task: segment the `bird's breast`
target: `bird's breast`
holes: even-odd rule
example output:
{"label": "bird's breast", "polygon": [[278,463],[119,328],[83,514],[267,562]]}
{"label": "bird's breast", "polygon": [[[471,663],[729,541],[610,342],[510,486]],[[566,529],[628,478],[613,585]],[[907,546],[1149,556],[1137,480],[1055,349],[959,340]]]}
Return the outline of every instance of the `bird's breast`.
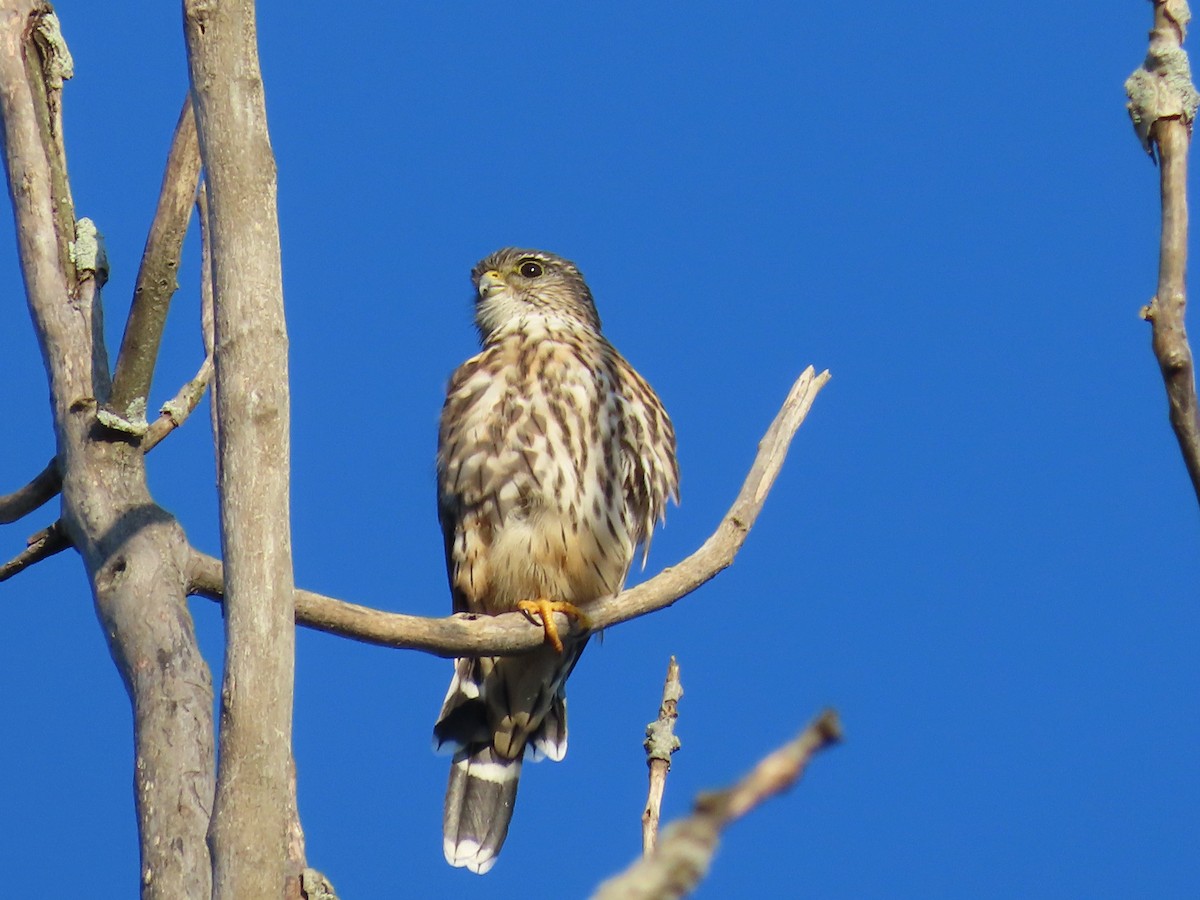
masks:
{"label": "bird's breast", "polygon": [[443,427],[443,450],[440,468],[443,492],[449,492],[464,510],[485,518],[490,538],[484,549],[489,580],[489,612],[504,611],[522,600],[543,596],[582,605],[620,590],[632,558],[634,541],[620,478],[620,436],[612,426],[608,387],[575,347],[552,342],[519,342],[492,350],[492,356],[450,396],[459,403],[452,428]]}

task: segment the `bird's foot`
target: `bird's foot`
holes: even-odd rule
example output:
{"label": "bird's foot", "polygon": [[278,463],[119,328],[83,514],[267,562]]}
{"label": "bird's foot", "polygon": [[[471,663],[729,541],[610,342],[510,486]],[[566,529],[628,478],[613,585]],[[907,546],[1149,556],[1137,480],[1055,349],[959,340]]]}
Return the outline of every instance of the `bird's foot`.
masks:
{"label": "bird's foot", "polygon": [[588,617],[577,607],[567,601],[553,601],[546,598],[539,599],[518,601],[517,608],[531,618],[537,617],[543,625],[546,642],[551,644],[560,655],[564,652],[564,646],[553,617],[553,613],[560,612],[578,621],[586,628],[590,628]]}

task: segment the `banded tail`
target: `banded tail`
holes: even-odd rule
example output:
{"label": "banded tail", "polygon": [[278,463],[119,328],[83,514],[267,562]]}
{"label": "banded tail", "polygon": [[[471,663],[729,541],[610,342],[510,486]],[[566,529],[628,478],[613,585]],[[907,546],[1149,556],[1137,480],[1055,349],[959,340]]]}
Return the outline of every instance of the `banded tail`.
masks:
{"label": "banded tail", "polygon": [[[493,867],[505,840],[512,816],[524,757],[561,761],[567,750],[566,702],[562,687],[586,642],[567,647],[563,657],[548,647],[522,657],[466,659],[456,660],[455,674],[434,731],[435,749],[451,749],[453,753],[443,815],[443,849],[447,863],[483,875]],[[537,664],[543,660],[552,671],[548,674]]]}
{"label": "banded tail", "polygon": [[445,859],[453,866],[464,867],[477,874],[483,875],[493,867],[506,837],[513,812],[522,764],[522,759],[507,759],[498,755],[491,745],[476,745],[473,749],[456,752],[451,768],[445,801],[443,825]]}

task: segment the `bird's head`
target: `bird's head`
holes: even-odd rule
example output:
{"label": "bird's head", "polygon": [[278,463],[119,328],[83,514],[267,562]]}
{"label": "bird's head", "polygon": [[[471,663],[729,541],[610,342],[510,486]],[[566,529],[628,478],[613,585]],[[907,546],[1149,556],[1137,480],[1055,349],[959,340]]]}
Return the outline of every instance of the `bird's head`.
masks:
{"label": "bird's head", "polygon": [[472,280],[477,290],[475,320],[482,339],[485,343],[512,329],[521,329],[540,320],[549,325],[556,322],[568,327],[600,331],[600,322],[590,291],[577,267],[570,261],[544,251],[506,248],[494,253],[478,263],[472,271]]}

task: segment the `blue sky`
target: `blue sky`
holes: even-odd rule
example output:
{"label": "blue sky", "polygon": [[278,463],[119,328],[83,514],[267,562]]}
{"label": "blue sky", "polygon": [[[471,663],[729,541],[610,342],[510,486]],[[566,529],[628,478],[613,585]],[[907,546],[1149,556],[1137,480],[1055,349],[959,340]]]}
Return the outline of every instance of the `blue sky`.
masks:
{"label": "blue sky", "polygon": [[[945,897],[1192,897],[1200,887],[1200,707],[1200,517],[1168,425],[1161,382],[1138,311],[1155,286],[1158,178],[1126,121],[1122,81],[1144,56],[1150,4],[891,4],[445,4],[427,9],[263,0],[258,30],[278,179],[293,396],[293,519],[298,584],[378,608],[438,616],[450,610],[433,499],[433,447],[445,378],[474,349],[468,269],[504,244],[545,248],[576,260],[590,281],[608,335],[659,391],[678,428],[683,500],[653,544],[651,571],[679,560],[706,539],[739,486],[759,440],[795,376],[810,363],[833,371],[736,566],[672,609],[614,629],[590,648],[571,681],[571,749],[564,763],[527,766],[508,845],[485,880],[447,867],[440,853],[445,760],[429,753],[429,734],[451,672],[449,662],[300,631],[294,740],[310,859],[348,898],[417,895],[580,896],[636,856],[645,783],[641,729],[655,713],[668,656],[679,657],[685,690],[665,813],[679,815],[698,791],[728,782],[828,704],[840,709],[848,740],[814,764],[801,786],[732,828],[700,896]],[[68,552],[2,586],[0,840],[9,892],[37,897],[132,896],[137,884],[129,706],[97,625],[78,558]],[[64,100],[75,203],[107,234],[113,276],[106,293],[110,346],[116,348],[187,76],[178,9],[64,0],[57,5],[77,69]],[[0,378],[8,406],[0,490],[13,490],[53,454],[45,380],[22,297],[9,216],[0,217]],[[212,455],[205,413],[152,453],[151,488],[202,550],[218,549]],[[199,365],[197,245],[192,235],[151,403],[162,403]],[[208,659],[220,662],[220,610],[201,599],[192,608]],[[53,506],[1,532],[7,557],[57,514]]]}

